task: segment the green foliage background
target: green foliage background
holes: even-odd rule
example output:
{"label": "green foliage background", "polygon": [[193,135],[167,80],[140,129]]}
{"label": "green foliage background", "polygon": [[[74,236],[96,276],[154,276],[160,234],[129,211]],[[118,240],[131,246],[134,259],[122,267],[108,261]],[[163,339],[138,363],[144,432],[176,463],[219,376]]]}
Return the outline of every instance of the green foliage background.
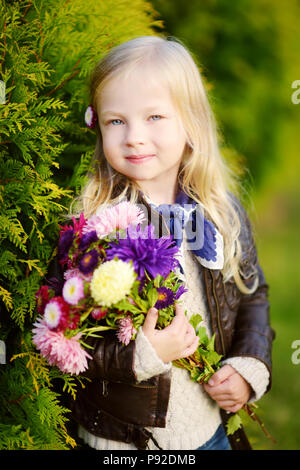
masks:
{"label": "green foliage background", "polygon": [[[285,78],[287,57],[282,52],[282,35],[287,32],[282,28],[289,28],[290,24],[280,24],[282,16],[286,16],[286,8],[283,2],[270,0],[239,0],[233,3],[226,0],[198,0],[191,2],[180,0],[153,0],[152,3],[164,19],[165,29],[168,33],[181,39],[190,49],[196,57],[206,81],[211,103],[217,117],[225,155],[247,167],[247,172],[244,176],[245,187],[254,184],[256,189],[263,185],[269,171],[279,160],[278,144],[282,122],[290,112],[289,88],[290,84],[286,87]],[[297,6],[296,2],[291,2],[294,9],[296,14]]]}

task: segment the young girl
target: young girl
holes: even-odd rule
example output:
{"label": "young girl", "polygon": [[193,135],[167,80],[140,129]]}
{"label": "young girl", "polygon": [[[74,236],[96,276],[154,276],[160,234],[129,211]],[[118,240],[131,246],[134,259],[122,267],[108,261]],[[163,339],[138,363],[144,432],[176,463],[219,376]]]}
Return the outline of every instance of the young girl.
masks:
{"label": "young girl", "polygon": [[[105,204],[114,204],[124,199],[144,205],[159,235],[173,233],[176,225],[182,277],[188,290],[182,297],[171,325],[161,331],[155,328],[158,315],[157,309],[150,309],[136,339],[125,346],[118,341],[114,332],[106,332],[101,339],[95,340],[93,354],[88,373],[91,380],[71,405],[73,417],[78,424],[78,435],[90,448],[108,450],[147,449],[230,449],[223,425],[231,412],[236,412],[247,402],[257,400],[271,387],[271,345],[274,334],[269,325],[267,286],[257,258],[249,220],[237,199],[232,193],[233,179],[220,154],[215,123],[198,69],[191,55],[178,40],[147,36],[134,39],[113,48],[95,67],[90,83],[91,103],[97,114],[92,115],[96,130],[95,169],[79,200],[86,217],[97,214]],[[200,313],[210,335],[215,334],[215,348],[223,357],[223,365],[204,387],[192,381],[187,371],[173,366],[171,361],[189,356],[196,350],[199,341],[188,320],[193,313]],[[196,227],[203,240],[201,248],[193,247],[186,231],[196,208],[203,215],[202,224]],[[230,438],[232,449],[251,448],[244,433],[241,429]],[[172,218],[165,215],[168,209],[174,209]]]}

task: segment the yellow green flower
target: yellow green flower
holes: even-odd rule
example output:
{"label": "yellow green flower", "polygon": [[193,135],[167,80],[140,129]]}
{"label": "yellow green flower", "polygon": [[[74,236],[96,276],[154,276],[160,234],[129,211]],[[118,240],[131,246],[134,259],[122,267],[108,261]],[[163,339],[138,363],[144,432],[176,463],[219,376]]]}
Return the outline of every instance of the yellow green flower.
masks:
{"label": "yellow green flower", "polygon": [[136,278],[136,274],[133,268],[132,263],[128,263],[121,260],[113,259],[102,264],[95,270],[90,284],[91,294],[97,304],[109,307],[123,299],[129,293]]}

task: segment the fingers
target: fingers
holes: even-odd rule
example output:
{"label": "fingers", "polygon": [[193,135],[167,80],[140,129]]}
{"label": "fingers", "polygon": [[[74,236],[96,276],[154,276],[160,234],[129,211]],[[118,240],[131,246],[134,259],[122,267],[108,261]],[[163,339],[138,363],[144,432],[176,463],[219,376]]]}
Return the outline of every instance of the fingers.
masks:
{"label": "fingers", "polygon": [[[226,399],[230,398],[236,401],[239,397],[240,382],[239,379],[240,375],[232,368],[229,365],[228,367],[233,370],[228,370],[227,366],[224,366],[215,373],[204,387],[207,392],[213,399],[217,401],[221,399]],[[225,369],[225,371],[222,370]]]}
{"label": "fingers", "polygon": [[146,333],[149,331],[153,330],[155,329],[158,317],[158,311],[156,308],[152,307],[153,308],[150,308],[146,316],[143,326],[143,332]]}
{"label": "fingers", "polygon": [[186,348],[181,355],[181,358],[184,358],[189,356],[193,354],[196,350],[199,344],[199,338],[200,337],[196,336],[193,341],[191,345]]}
{"label": "fingers", "polygon": [[189,323],[185,315],[184,309],[181,304],[176,304],[175,307],[175,311],[176,313],[173,319],[171,324],[168,326],[172,326],[172,328],[174,328],[181,329],[181,328],[185,323]]}
{"label": "fingers", "polygon": [[[172,329],[176,329],[176,330],[180,331],[185,323],[187,322],[189,324],[187,319],[186,319],[184,311],[182,306],[178,304],[177,303],[175,307],[176,311],[176,314],[172,322],[167,328],[171,327],[172,325]],[[158,310],[153,307],[149,309],[144,322],[143,327],[143,332],[153,330],[155,329],[158,317]]]}
{"label": "fingers", "polygon": [[224,409],[226,411],[235,413],[243,407],[244,403],[239,402],[239,403],[234,402],[229,400],[230,401],[221,401],[217,402],[220,408]]}
{"label": "fingers", "polygon": [[199,340],[193,327],[189,322],[181,305],[176,305],[176,314],[171,323],[165,329],[155,329],[158,317],[158,311],[154,308],[149,309],[142,327],[143,332],[150,342],[158,355],[163,362],[167,363],[174,360],[189,356],[194,353],[198,346]]}
{"label": "fingers", "polygon": [[213,375],[208,382],[208,385],[216,387],[226,380],[232,375],[236,373],[235,369],[229,365],[225,365],[214,374]]}
{"label": "fingers", "polygon": [[[250,394],[251,387],[240,374],[235,371],[231,366],[225,364],[219,371],[214,374],[207,384],[204,385],[204,388],[211,398],[217,402],[219,406],[227,411],[236,412],[248,401]],[[210,385],[212,381],[214,385]]]}

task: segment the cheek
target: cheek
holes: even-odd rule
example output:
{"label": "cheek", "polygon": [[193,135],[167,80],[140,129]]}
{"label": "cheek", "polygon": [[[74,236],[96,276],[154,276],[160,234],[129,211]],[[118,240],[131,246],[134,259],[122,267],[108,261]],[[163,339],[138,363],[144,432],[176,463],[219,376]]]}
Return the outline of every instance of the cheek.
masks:
{"label": "cheek", "polygon": [[172,147],[181,147],[185,145],[186,139],[185,133],[183,129],[179,124],[180,123],[173,122],[161,127],[158,136],[161,142]]}
{"label": "cheek", "polygon": [[102,132],[102,141],[104,153],[106,154],[114,153],[117,143],[117,139],[113,132],[104,132],[106,131]]}

